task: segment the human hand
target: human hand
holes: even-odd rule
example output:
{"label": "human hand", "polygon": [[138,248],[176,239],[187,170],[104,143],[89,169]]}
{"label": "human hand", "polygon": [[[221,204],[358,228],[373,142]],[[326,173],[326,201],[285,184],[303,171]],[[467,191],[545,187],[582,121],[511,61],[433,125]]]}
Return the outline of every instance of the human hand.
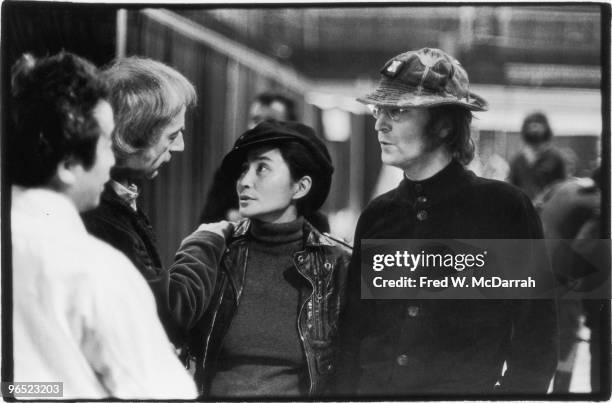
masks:
{"label": "human hand", "polygon": [[196,232],[202,231],[206,231],[218,234],[219,235],[226,239],[233,233],[234,227],[234,223],[224,220],[220,221],[211,223],[206,223],[202,224],[197,228]]}

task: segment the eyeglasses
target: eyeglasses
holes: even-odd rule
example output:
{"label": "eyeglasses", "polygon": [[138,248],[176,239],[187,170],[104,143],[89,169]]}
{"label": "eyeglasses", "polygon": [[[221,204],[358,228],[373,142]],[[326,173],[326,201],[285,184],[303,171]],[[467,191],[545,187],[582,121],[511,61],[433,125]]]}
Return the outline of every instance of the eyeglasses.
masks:
{"label": "eyeglasses", "polygon": [[400,116],[405,112],[409,110],[405,108],[391,107],[383,107],[376,105],[369,105],[372,114],[375,119],[378,119],[384,114],[394,121],[399,121]]}

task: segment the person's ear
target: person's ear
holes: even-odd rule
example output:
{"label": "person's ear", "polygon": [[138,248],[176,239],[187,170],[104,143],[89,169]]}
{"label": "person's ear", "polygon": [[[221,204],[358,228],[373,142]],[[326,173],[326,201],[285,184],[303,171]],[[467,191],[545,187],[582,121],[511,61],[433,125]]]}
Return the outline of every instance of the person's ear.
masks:
{"label": "person's ear", "polygon": [[440,119],[436,122],[434,127],[435,131],[440,139],[446,138],[450,133],[451,131],[451,125],[450,121],[446,118],[441,118],[443,119]]}
{"label": "person's ear", "polygon": [[293,200],[297,200],[307,195],[310,190],[312,186],[312,179],[310,176],[306,175],[299,179],[296,183],[295,193],[294,194],[292,198]]}
{"label": "person's ear", "polygon": [[451,130],[449,125],[444,125],[440,128],[439,133],[439,137],[441,138],[445,138],[449,135]]}
{"label": "person's ear", "polygon": [[59,183],[62,187],[71,186],[76,182],[77,178],[77,170],[80,165],[69,159],[66,159],[59,162],[57,166],[56,174],[56,178]]}

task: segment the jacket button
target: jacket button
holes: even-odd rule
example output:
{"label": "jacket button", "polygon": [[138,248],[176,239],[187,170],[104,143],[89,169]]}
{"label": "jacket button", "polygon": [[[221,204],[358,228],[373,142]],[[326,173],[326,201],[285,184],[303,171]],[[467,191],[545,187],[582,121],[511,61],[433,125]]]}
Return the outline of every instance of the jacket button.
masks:
{"label": "jacket button", "polygon": [[427,198],[424,196],[421,196],[417,197],[416,201],[419,203],[425,203],[427,202]]}
{"label": "jacket button", "polygon": [[411,317],[415,317],[418,315],[419,311],[419,307],[417,306],[409,306],[407,309],[408,315]]}
{"label": "jacket button", "polygon": [[427,219],[428,215],[427,211],[423,210],[421,210],[417,212],[417,218],[419,221],[423,221]]}
{"label": "jacket button", "polygon": [[298,255],[297,260],[300,264],[301,263],[304,261],[304,256],[302,255]]}
{"label": "jacket button", "polygon": [[409,359],[408,355],[404,354],[400,354],[396,359],[397,364],[400,366],[407,366],[409,363]]}

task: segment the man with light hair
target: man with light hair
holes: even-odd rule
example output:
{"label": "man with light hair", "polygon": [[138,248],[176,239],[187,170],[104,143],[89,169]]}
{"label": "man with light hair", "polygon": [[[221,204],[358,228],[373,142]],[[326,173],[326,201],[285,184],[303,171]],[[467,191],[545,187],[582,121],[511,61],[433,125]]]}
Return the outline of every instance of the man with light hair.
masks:
{"label": "man with light hair", "polygon": [[115,160],[112,150],[113,112],[108,100],[108,89],[95,66],[73,54],[63,53],[38,60],[26,54],[13,66],[12,97],[9,105],[12,119],[9,133],[9,176],[12,187],[11,225],[13,291],[13,357],[15,382],[53,382],[57,384],[39,385],[33,390],[46,392],[65,399],[191,399],[196,397],[195,385],[177,358],[157,316],[154,298],[147,284],[131,262],[120,252],[87,233],[79,214],[98,206],[101,194]]}
{"label": "man with light hair", "polygon": [[157,300],[159,316],[171,340],[179,347],[183,344],[189,330],[203,314],[206,308],[204,303],[213,291],[216,273],[201,273],[202,268],[214,266],[201,262],[206,256],[221,257],[202,253],[202,248],[206,248],[206,238],[210,233],[197,231],[185,238],[176,254],[172,268],[163,268],[155,239],[155,233],[145,213],[138,203],[139,190],[138,183],[155,178],[163,165],[171,160],[172,154],[184,151],[183,135],[187,110],[196,104],[195,88],[184,76],[174,69],[160,62],[147,58],[133,56],[119,59],[103,72],[110,88],[110,102],[115,112],[116,127],[113,136],[113,148],[118,163],[111,172],[111,181],[106,185],[99,208],[83,214],[84,221],[90,233],[106,241],[124,253],[140,271],[151,287]]}

